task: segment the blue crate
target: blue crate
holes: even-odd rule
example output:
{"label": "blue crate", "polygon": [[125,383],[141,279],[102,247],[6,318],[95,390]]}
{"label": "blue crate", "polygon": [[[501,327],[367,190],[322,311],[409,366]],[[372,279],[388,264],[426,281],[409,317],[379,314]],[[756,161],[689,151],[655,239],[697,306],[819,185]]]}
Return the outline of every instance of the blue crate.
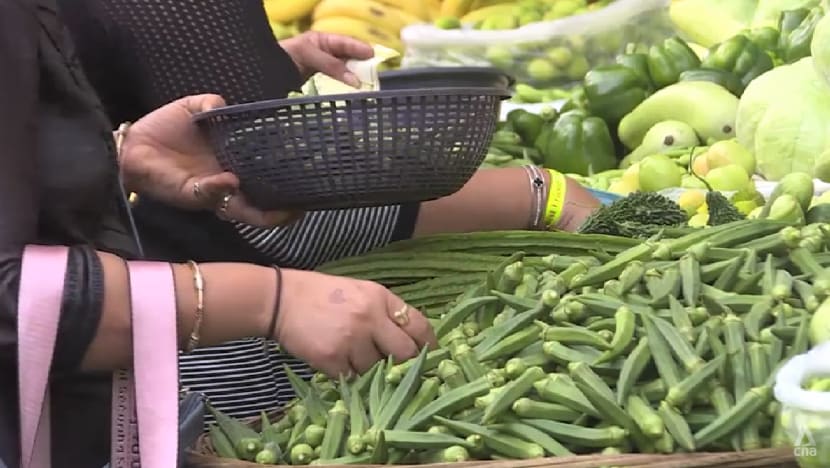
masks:
{"label": "blue crate", "polygon": [[612,203],[622,197],[616,194],[608,192],[592,189],[588,188],[587,190],[599,200],[603,205],[607,205]]}

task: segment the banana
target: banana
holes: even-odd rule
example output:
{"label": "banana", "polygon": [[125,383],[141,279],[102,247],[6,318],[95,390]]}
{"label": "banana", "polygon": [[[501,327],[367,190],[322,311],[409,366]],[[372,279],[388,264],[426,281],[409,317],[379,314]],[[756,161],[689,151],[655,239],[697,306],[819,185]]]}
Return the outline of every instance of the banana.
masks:
{"label": "banana", "polygon": [[379,44],[390,48],[402,53],[404,48],[402,43],[399,38],[398,32],[389,30],[380,26],[354,18],[353,17],[328,17],[313,22],[310,29],[314,31],[336,34],[346,35],[370,44]]}
{"label": "banana", "polygon": [[288,23],[299,20],[310,15],[319,2],[319,0],[263,0],[263,4],[267,15],[270,22],[275,23]]}
{"label": "banana", "polygon": [[424,0],[426,5],[430,21],[434,21],[440,18],[440,11],[442,3],[442,0]]}
{"label": "banana", "polygon": [[430,17],[427,0],[377,0],[381,3],[400,9],[409,13],[413,16],[417,17],[424,21],[429,21]]}
{"label": "banana", "polygon": [[461,17],[461,23],[468,24],[475,24],[489,17],[493,16],[512,15],[516,8],[515,4],[508,3],[506,4],[492,5],[473,10]]}
{"label": "banana", "polygon": [[459,18],[469,12],[474,0],[443,0],[440,11],[440,17],[454,17]]}
{"label": "banana", "polygon": [[315,9],[312,15],[312,22],[331,17],[349,17],[365,21],[370,23],[383,25],[388,29],[398,31],[411,24],[423,22],[420,18],[414,16],[405,11],[371,0],[323,0]]}
{"label": "banana", "polygon": [[657,123],[668,120],[682,121],[692,127],[703,142],[713,140],[717,141],[734,138],[737,112],[739,100],[726,89],[714,83],[702,82],[680,82],[662,89],[653,94],[622,119],[618,128],[618,134],[621,142],[628,148],[636,148],[642,144],[645,134]]}

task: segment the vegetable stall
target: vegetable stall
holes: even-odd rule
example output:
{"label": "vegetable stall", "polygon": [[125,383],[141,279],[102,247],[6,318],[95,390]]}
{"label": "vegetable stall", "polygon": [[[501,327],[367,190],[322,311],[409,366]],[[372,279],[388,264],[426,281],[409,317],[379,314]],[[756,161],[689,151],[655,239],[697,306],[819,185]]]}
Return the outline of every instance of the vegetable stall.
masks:
{"label": "vegetable stall", "polygon": [[[536,109],[518,107],[507,115],[493,139],[483,168],[537,164],[564,172],[589,187],[617,197],[590,217],[577,233],[513,231],[434,236],[399,242],[359,257],[340,260],[319,268],[323,272],[378,281],[430,317],[440,344],[405,362],[379,362],[370,372],[352,380],[332,380],[320,375],[306,382],[286,369],[298,398],[286,408],[248,422],[213,411],[217,422],[190,453],[191,466],[454,464],[507,467],[536,466],[830,466],[830,419],[789,409],[776,398],[776,379],[783,364],[830,340],[830,196],[815,191],[830,177],[830,21],[819,1],[749,1],[674,0],[667,11],[677,35],[624,46],[610,59],[588,66],[579,81],[565,88],[542,88],[521,79],[516,88],[537,103],[551,97],[568,98]],[[478,20],[472,29],[499,30],[534,26],[529,13],[498,26]],[[432,16],[441,29],[456,33],[469,29],[460,19],[464,14]],[[808,395],[830,390],[830,378],[820,375],[802,382]],[[813,443],[811,450],[795,450],[806,428]],[[453,3],[443,0],[439,12]]]}

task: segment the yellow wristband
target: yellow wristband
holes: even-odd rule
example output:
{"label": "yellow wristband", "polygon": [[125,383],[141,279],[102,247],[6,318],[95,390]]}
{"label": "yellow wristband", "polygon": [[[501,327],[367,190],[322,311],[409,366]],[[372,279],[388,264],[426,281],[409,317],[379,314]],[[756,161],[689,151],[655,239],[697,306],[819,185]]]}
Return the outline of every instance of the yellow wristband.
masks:
{"label": "yellow wristband", "polygon": [[564,205],[567,187],[567,180],[563,174],[552,169],[547,169],[550,175],[549,189],[544,217],[546,226],[551,227],[555,226],[561,218]]}

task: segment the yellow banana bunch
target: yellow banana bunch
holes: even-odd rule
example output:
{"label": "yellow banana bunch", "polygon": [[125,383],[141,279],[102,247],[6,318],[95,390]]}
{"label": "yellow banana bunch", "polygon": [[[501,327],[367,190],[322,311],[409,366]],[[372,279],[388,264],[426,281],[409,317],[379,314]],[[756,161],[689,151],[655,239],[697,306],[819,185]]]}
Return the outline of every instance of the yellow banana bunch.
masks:
{"label": "yellow banana bunch", "polygon": [[381,3],[407,12],[411,15],[419,18],[424,21],[429,21],[430,17],[428,9],[427,0],[377,0]]}
{"label": "yellow banana bunch", "polygon": [[411,24],[423,22],[421,19],[403,10],[379,2],[375,0],[323,0],[314,10],[312,17],[312,23],[326,18],[339,17],[347,17],[382,26],[389,31],[398,31]]}
{"label": "yellow banana bunch", "polygon": [[443,2],[442,0],[424,0],[426,5],[429,16],[429,20],[433,21],[440,18],[440,14],[441,6]]}
{"label": "yellow banana bunch", "polygon": [[475,24],[489,17],[497,17],[511,15],[513,14],[516,8],[515,4],[511,3],[506,3],[502,4],[499,4],[487,6],[473,10],[460,17],[461,23]]}
{"label": "yellow banana bunch", "polygon": [[279,23],[271,21],[270,24],[271,29],[274,35],[277,40],[282,40],[290,38],[300,34],[301,32],[298,22],[294,22],[287,24]]}
{"label": "yellow banana bunch", "polygon": [[475,0],[443,0],[440,9],[440,17],[450,17],[459,18],[469,12]]}
{"label": "yellow banana bunch", "polygon": [[349,36],[370,44],[379,44],[390,48],[402,53],[404,48],[399,36],[399,31],[392,31],[380,25],[375,24],[362,20],[344,16],[333,16],[322,18],[313,22],[310,29],[313,31]]}
{"label": "yellow banana bunch", "polygon": [[268,18],[271,23],[280,23],[284,24],[291,23],[309,16],[317,5],[320,0],[263,0],[264,7],[267,14]]}

